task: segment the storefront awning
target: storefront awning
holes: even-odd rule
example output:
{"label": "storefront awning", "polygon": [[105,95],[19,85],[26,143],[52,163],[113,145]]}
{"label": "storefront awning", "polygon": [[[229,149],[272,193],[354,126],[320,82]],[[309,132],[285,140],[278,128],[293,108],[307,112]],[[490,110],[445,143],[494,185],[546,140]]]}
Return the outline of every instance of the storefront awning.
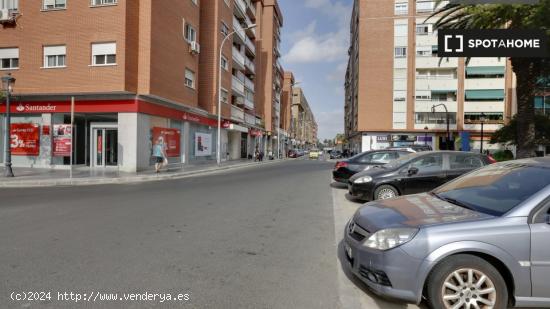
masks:
{"label": "storefront awning", "polygon": [[466,74],[469,75],[503,75],[505,72],[505,67],[503,66],[486,66],[482,67],[466,67]]}
{"label": "storefront awning", "polygon": [[469,100],[503,100],[504,98],[504,90],[502,89],[492,89],[490,90],[467,90],[465,91],[466,99]]}

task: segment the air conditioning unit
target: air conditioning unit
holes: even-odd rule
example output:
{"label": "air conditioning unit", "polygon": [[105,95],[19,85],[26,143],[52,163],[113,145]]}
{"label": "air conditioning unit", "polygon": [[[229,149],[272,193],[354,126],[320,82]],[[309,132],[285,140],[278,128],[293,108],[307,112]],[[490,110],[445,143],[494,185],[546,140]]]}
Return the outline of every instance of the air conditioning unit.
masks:
{"label": "air conditioning unit", "polygon": [[11,20],[9,9],[1,9],[0,12],[0,21],[7,21]]}
{"label": "air conditioning unit", "polygon": [[195,54],[199,54],[200,52],[200,46],[198,42],[194,41],[192,42],[190,42],[190,52]]}

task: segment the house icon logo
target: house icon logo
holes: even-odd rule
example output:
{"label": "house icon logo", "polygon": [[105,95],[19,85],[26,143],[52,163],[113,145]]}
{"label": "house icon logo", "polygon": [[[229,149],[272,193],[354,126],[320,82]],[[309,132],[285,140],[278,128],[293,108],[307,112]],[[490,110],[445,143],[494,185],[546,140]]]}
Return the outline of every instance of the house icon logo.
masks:
{"label": "house icon logo", "polygon": [[[464,37],[465,36],[456,34],[457,35],[444,35],[444,49],[445,53],[450,53],[454,52],[461,53],[464,51]],[[453,43],[452,45],[450,44]]]}
{"label": "house icon logo", "polygon": [[16,109],[18,112],[22,112],[26,109],[25,108],[22,104],[19,104],[16,108]]}

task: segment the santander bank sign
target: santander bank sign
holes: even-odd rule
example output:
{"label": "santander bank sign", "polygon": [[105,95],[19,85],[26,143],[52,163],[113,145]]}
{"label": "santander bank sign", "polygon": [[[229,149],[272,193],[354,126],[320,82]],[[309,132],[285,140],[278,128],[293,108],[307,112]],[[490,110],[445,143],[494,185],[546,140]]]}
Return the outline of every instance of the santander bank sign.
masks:
{"label": "santander bank sign", "polygon": [[15,109],[19,112],[47,112],[45,113],[51,112],[55,112],[56,110],[56,106],[51,104],[41,105],[19,104]]}

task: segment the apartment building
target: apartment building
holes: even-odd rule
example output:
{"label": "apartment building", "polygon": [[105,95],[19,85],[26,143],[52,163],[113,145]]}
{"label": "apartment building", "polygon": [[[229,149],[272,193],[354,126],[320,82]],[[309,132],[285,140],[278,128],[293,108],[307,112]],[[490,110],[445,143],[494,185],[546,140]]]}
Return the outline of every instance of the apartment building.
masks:
{"label": "apartment building", "polygon": [[[429,144],[435,149],[479,149],[481,145],[481,121],[484,125],[484,148],[487,149],[490,135],[510,119],[513,96],[513,79],[509,61],[504,58],[472,58],[468,60],[461,58],[437,58],[437,32],[432,27],[437,18],[426,19],[435,11],[435,1],[421,0],[366,0],[355,1],[350,26],[350,45],[348,66],[346,74],[345,132],[350,148],[356,152],[411,144]],[[451,140],[447,139],[447,117],[448,115]]]}
{"label": "apartment building", "polygon": [[291,137],[295,148],[304,149],[309,149],[317,145],[317,135],[318,127],[313,113],[308,102],[304,92],[301,87],[293,87],[292,92],[292,106],[291,110],[292,120],[292,124]]}
{"label": "apartment building", "polygon": [[[219,75],[221,69],[221,86],[222,116],[232,121],[222,135],[222,151],[224,159],[232,160],[246,158],[254,153],[256,146],[260,147],[264,138],[264,130],[262,126],[262,115],[257,112],[258,96],[256,95],[257,87],[257,45],[258,32],[257,27],[252,27],[261,19],[257,17],[256,4],[250,0],[222,0],[218,1],[202,1],[201,6],[201,24],[200,29],[202,50],[200,57],[199,100],[203,108],[212,114],[217,114]],[[220,57],[219,51],[224,40],[223,50]]]}
{"label": "apartment building", "polygon": [[281,124],[280,128],[284,134],[284,153],[288,153],[286,152],[294,147],[292,136],[293,128],[292,110],[293,90],[294,86],[295,88],[296,81],[293,73],[289,71],[285,71],[283,77],[283,82],[281,100]]}
{"label": "apartment building", "polygon": [[[261,1],[237,0],[204,1],[194,0],[134,1],[112,0],[30,0],[26,1],[6,0],[0,2],[0,70],[1,75],[9,73],[16,79],[12,96],[12,131],[32,132],[19,137],[27,139],[24,149],[12,149],[14,166],[25,166],[63,168],[68,166],[71,152],[69,145],[72,137],[74,164],[96,168],[115,168],[130,172],[151,168],[151,147],[161,136],[166,145],[170,164],[177,165],[216,160],[217,138],[217,72],[222,71],[222,159],[227,160],[247,157],[256,145],[265,145],[270,131],[265,129],[263,110],[273,106],[263,102],[265,83],[259,83],[265,73],[259,70],[261,62],[255,51],[260,50],[259,29],[239,30],[262,19],[258,13],[265,4]],[[73,135],[62,134],[70,123],[71,97],[75,99]],[[226,41],[220,62],[217,55],[222,39],[235,29],[235,34]],[[5,105],[0,105],[0,121],[4,121]]]}
{"label": "apartment building", "polygon": [[258,0],[256,3],[257,12],[262,19],[258,25],[258,32],[261,33],[258,44],[260,47],[261,56],[259,60],[259,66],[263,74],[259,76],[257,85],[260,90],[258,99],[262,103],[257,107],[257,111],[262,116],[264,127],[267,133],[265,144],[266,153],[276,154],[278,152],[282,153],[281,141],[280,143],[282,133],[280,129],[281,125],[281,101],[283,77],[284,71],[280,63],[280,57],[281,29],[283,25],[283,16],[279,6],[277,0]]}

